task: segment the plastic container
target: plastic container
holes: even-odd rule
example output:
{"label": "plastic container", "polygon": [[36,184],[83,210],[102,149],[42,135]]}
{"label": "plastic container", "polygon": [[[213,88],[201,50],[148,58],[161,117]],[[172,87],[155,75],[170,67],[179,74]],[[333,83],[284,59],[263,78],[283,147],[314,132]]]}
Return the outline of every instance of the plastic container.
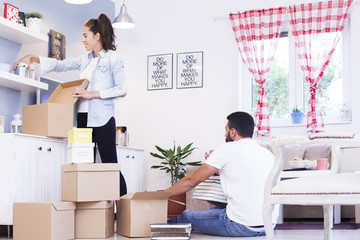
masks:
{"label": "plastic container", "polygon": [[91,143],[92,141],[92,128],[74,128],[68,131],[68,144],[77,143]]}
{"label": "plastic container", "polygon": [[73,163],[94,163],[94,143],[73,143],[68,145],[67,150],[67,162],[68,164]]}

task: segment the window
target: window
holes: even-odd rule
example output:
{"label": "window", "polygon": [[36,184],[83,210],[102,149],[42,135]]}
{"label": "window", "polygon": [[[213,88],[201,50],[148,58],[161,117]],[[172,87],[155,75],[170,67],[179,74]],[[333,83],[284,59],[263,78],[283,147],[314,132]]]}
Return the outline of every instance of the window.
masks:
{"label": "window", "polygon": [[[290,114],[295,104],[306,113],[308,108],[307,104],[309,97],[309,85],[304,78],[298,62],[295,50],[293,37],[287,32],[283,32],[280,37],[272,67],[269,77],[264,85],[268,96],[270,119],[271,126],[290,124]],[[324,123],[338,121],[341,107],[343,103],[348,103],[349,98],[347,92],[349,92],[344,74],[346,71],[344,61],[348,49],[345,48],[343,43],[347,38],[347,23],[345,29],[326,70],[323,78],[317,86],[322,89],[317,91],[317,96],[323,116]],[[251,79],[249,89],[246,84],[242,84],[242,102],[250,108],[256,108],[258,86],[247,71],[245,66],[243,66],[242,76],[246,79]],[[251,90],[251,97],[243,91]],[[251,100],[244,99],[244,96],[250,98]],[[316,44],[325,44],[323,43],[313,43]]]}

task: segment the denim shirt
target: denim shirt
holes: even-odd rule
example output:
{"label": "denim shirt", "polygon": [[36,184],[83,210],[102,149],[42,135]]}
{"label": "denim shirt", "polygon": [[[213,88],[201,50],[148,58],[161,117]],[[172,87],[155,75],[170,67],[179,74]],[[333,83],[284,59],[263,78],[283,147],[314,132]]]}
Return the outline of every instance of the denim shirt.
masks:
{"label": "denim shirt", "polygon": [[[86,91],[93,92],[99,91],[100,98],[89,99],[88,123],[88,127],[97,127],[104,126],[109,120],[109,119],[115,115],[114,103],[114,99],[127,93],[127,83],[124,74],[124,66],[119,54],[115,51],[111,50],[102,50],[98,55],[98,61],[95,69],[92,75],[91,82],[91,88]],[[52,71],[59,72],[71,70],[78,70],[83,71],[90,62],[95,53],[91,52],[89,54],[77,57],[65,59],[62,61],[52,58],[40,57],[41,75]]]}

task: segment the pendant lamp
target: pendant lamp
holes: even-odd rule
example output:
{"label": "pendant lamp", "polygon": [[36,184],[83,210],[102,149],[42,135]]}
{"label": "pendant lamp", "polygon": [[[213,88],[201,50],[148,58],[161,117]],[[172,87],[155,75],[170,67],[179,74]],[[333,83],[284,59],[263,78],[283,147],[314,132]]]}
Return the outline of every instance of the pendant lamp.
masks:
{"label": "pendant lamp", "polygon": [[92,0],[65,0],[65,2],[72,4],[86,4],[92,2]]}
{"label": "pendant lamp", "polygon": [[133,20],[129,15],[127,12],[127,9],[125,5],[125,1],[124,1],[122,6],[121,7],[119,15],[114,19],[113,24],[112,24],[114,28],[125,29],[127,29],[135,27],[135,24]]}

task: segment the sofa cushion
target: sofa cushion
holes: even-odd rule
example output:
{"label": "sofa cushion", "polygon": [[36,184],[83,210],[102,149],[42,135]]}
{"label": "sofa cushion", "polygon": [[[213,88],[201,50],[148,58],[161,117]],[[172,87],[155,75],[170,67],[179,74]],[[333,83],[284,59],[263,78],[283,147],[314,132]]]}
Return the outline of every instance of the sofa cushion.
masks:
{"label": "sofa cushion", "polygon": [[326,158],[329,160],[329,164],[331,160],[331,145],[327,144],[307,144],[309,145],[305,145],[305,154],[304,159],[313,160],[315,160],[319,158]]}
{"label": "sofa cushion", "polygon": [[313,195],[322,194],[342,194],[346,193],[351,194],[360,194],[360,174],[354,173],[343,173],[341,174],[333,174],[316,176],[304,177],[293,179],[281,181],[273,188],[272,193],[274,195],[294,195],[315,194]]}

